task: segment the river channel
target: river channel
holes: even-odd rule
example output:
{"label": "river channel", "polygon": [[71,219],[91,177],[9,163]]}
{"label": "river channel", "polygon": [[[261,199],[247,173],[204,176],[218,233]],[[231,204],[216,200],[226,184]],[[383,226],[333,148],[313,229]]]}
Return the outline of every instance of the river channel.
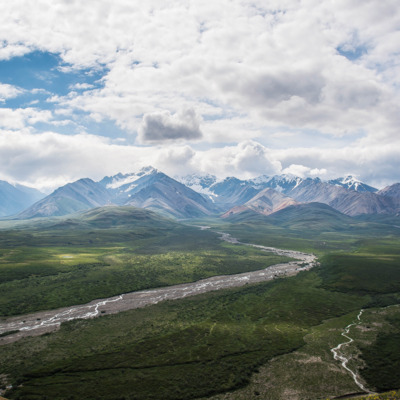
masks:
{"label": "river channel", "polygon": [[222,240],[232,243],[250,246],[279,255],[290,257],[296,260],[285,263],[272,265],[262,270],[230,275],[216,276],[189,283],[186,283],[165,287],[126,293],[108,298],[94,300],[86,304],[60,308],[55,310],[43,311],[8,318],[0,320],[0,334],[15,331],[14,333],[0,337],[0,345],[13,342],[27,336],[39,335],[56,330],[64,322],[76,319],[84,319],[97,317],[106,314],[112,314],[156,304],[162,301],[180,299],[190,296],[217,290],[242,286],[248,284],[272,280],[278,277],[292,276],[303,270],[307,270],[316,265],[317,261],[314,255],[292,250],[286,250],[240,242],[228,234],[220,232]]}

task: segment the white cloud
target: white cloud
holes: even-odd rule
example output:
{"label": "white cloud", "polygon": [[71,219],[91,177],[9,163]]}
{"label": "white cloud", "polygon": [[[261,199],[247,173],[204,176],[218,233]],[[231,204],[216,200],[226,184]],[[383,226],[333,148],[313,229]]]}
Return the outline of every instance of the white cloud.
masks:
{"label": "white cloud", "polygon": [[4,102],[6,100],[10,98],[14,98],[18,96],[23,93],[23,90],[19,88],[12,85],[0,83],[0,102]]}
{"label": "white cloud", "polygon": [[146,165],[152,165],[172,176],[190,173],[211,173],[220,177],[233,176],[243,178],[284,173],[328,179],[352,173],[367,183],[380,187],[400,180],[400,172],[398,166],[398,154],[399,142],[388,144],[384,143],[334,149],[328,148],[289,148],[282,150],[270,149],[254,141],[248,140],[235,145],[199,150],[187,145],[167,145],[148,147],[127,145],[119,141],[114,143],[109,139],[88,134],[64,135],[52,132],[32,133],[31,130],[0,130],[0,170],[2,179],[19,182],[47,190],[53,189],[63,184],[85,177],[98,180],[107,175],[113,175],[119,172],[126,173],[136,171]]}
{"label": "white cloud", "polygon": [[325,169],[320,169],[316,168],[312,169],[306,166],[302,165],[295,164],[291,164],[289,167],[285,168],[282,172],[284,174],[290,174],[304,178],[309,177],[319,177],[323,179],[326,174],[327,174],[327,170]]}
{"label": "white cloud", "polygon": [[[340,0],[333,2],[318,0],[299,1],[295,0],[231,0],[194,2],[150,0],[145,2],[94,0],[75,2],[56,0],[15,0],[3,4],[0,16],[0,59],[7,59],[35,50],[57,53],[65,64],[59,66],[60,70],[71,71],[82,68],[104,71],[101,89],[82,83],[74,84],[66,96],[57,94],[49,100],[55,107],[54,113],[74,118],[74,113],[84,111],[89,119],[99,124],[111,120],[128,133],[139,133],[138,142],[155,144],[153,161],[172,169],[174,160],[180,160],[186,167],[219,174],[252,174],[296,170],[307,176],[326,171],[326,176],[352,170],[362,177],[378,182],[389,178],[400,180],[395,161],[400,148],[398,138],[400,90],[400,71],[398,54],[400,11],[396,0]],[[23,129],[39,120],[52,121],[49,112],[32,109],[1,110],[1,125],[6,129]],[[151,154],[151,149],[122,146],[115,148],[103,143],[99,148],[112,149],[112,155],[130,149],[135,155]],[[181,140],[195,140],[202,151],[183,146],[173,149],[167,144]],[[299,145],[303,137],[311,132],[323,147]],[[344,148],[335,148],[337,138],[348,138]],[[0,96],[11,95],[10,89],[0,87]],[[254,140],[267,144],[273,141],[273,149],[262,146]],[[78,143],[81,137],[68,138],[67,143]],[[292,135],[273,135],[277,131]],[[223,147],[210,149],[216,143]]]}
{"label": "white cloud", "polygon": [[76,83],[78,84],[70,85],[70,89],[75,90],[85,90],[93,88],[94,86],[90,84],[86,83]]}
{"label": "white cloud", "polygon": [[214,174],[218,176],[237,176],[243,178],[264,174],[269,175],[278,174],[281,170],[281,165],[279,161],[275,159],[271,151],[255,141],[245,141],[233,146],[227,146],[220,148],[216,148],[202,152],[197,152],[194,159],[195,164],[200,171]]}
{"label": "white cloud", "polygon": [[17,109],[5,108],[0,108],[0,128],[7,129],[13,129],[17,130],[25,128],[27,126],[33,125],[39,122],[49,122],[52,118],[52,113],[47,110],[41,110],[34,108],[21,108]]}
{"label": "white cloud", "polygon": [[46,132],[38,134],[33,134],[26,130],[16,131],[8,131],[2,130],[0,134],[0,170],[4,179],[16,181],[34,186],[40,189],[49,190],[69,182],[85,177],[90,177],[94,179],[100,179],[106,175],[130,172],[138,169],[142,166],[150,164],[153,158],[151,148],[139,148],[112,144],[109,140],[92,135],[83,134],[66,136],[52,132]]}
{"label": "white cloud", "polygon": [[8,60],[14,57],[17,57],[22,56],[32,51],[32,49],[27,46],[21,45],[17,43],[15,44],[7,44],[9,43],[3,41],[3,43],[0,43],[0,60]]}
{"label": "white cloud", "polygon": [[143,117],[142,123],[139,129],[139,138],[141,142],[154,142],[152,143],[168,142],[180,140],[190,140],[202,138],[202,134],[200,130],[200,118],[193,109],[187,109],[172,115],[169,111],[150,113],[152,114],[145,114]]}

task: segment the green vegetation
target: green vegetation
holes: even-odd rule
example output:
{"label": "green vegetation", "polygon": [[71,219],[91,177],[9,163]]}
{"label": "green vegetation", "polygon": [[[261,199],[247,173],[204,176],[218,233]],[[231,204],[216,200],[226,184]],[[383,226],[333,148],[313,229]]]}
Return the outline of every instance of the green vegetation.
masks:
{"label": "green vegetation", "polygon": [[95,389],[95,398],[102,399],[128,398],[145,399],[188,399],[234,389],[247,383],[256,368],[275,356],[289,352],[303,345],[303,337],[311,325],[318,324],[327,317],[345,313],[362,305],[363,299],[350,294],[334,293],[319,288],[320,278],[314,273],[302,273],[295,278],[278,280],[270,283],[189,298],[181,301],[161,303],[155,306],[88,321],[74,321],[63,325],[61,331],[45,337],[28,339],[0,349],[0,357],[4,373],[12,377],[16,384],[24,384],[10,394],[10,398],[31,399],[42,398],[44,392],[51,399],[74,398],[90,398]]}
{"label": "green vegetation", "polygon": [[[28,248],[19,249],[18,257],[25,257],[25,263],[13,263],[12,260],[0,266],[0,290],[8,296],[0,296],[0,312],[2,316],[18,314],[76,304],[82,304],[97,298],[101,298],[132,291],[194,281],[216,275],[231,274],[266,268],[270,265],[284,261],[288,259],[253,249],[218,243],[217,249],[192,251],[172,251],[161,254],[135,254],[127,248],[100,248],[93,250],[89,248],[43,248],[39,250]],[[37,259],[33,258],[32,253],[36,253]]]}
{"label": "green vegetation", "polygon": [[289,259],[244,246],[236,246],[221,241],[216,233],[178,224],[172,221],[161,218],[150,212],[125,207],[121,210],[110,207],[85,213],[80,220],[59,220],[36,229],[35,224],[26,228],[0,232],[0,292],[8,295],[0,297],[0,317],[77,304],[82,304],[92,300],[138,290],[194,281],[216,275],[233,274],[261,269]]}
{"label": "green vegetation", "polygon": [[[346,231],[325,231],[320,225],[318,233],[255,223],[227,224],[210,220],[202,223],[230,233],[246,242],[317,252],[320,256],[321,266],[293,277],[240,288],[215,292],[89,320],[76,320],[63,324],[59,331],[39,337],[31,337],[0,347],[0,374],[14,387],[5,394],[9,399],[108,399],[192,399],[212,396],[216,399],[288,398],[289,381],[296,385],[302,398],[333,397],[357,391],[354,382],[333,358],[330,349],[342,341],[341,331],[355,318],[361,308],[400,304],[400,237],[380,222],[356,222]],[[273,260],[268,254],[253,248],[222,243],[215,233],[163,220],[154,220],[124,223],[102,211],[97,215],[86,215],[80,220],[37,221],[38,225],[11,230],[0,241],[2,289],[6,287],[12,299],[11,286],[29,282],[33,284],[24,286],[32,303],[37,293],[42,293],[35,306],[73,298],[109,291],[115,294],[126,285],[164,285],[211,275],[261,268]],[[387,355],[376,351],[381,346],[380,325],[375,321],[375,331],[363,342],[362,357],[366,361],[365,378],[371,365],[379,366]],[[398,333],[394,317],[391,330],[383,333],[391,336],[388,347],[399,354],[395,341]],[[4,310],[12,304],[17,309],[20,291],[15,291],[15,302],[3,303]],[[25,236],[24,246],[18,244]],[[59,228],[60,223],[70,227]]]}
{"label": "green vegetation", "polygon": [[361,347],[362,357],[366,363],[366,367],[362,371],[362,375],[370,385],[380,391],[400,388],[400,377],[399,373],[400,369],[400,315],[389,317],[390,328],[388,331],[379,333],[375,342],[371,345]]}

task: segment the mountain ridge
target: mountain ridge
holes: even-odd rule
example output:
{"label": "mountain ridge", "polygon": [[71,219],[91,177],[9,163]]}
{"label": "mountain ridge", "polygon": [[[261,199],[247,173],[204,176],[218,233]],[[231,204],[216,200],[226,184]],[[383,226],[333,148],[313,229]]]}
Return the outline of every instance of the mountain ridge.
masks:
{"label": "mountain ridge", "polygon": [[18,213],[14,218],[21,219],[52,216],[59,216],[106,205],[131,206],[152,210],[173,218],[194,218],[217,215],[225,217],[230,214],[248,213],[245,215],[252,215],[251,211],[260,214],[268,215],[295,204],[316,202],[326,204],[344,214],[351,216],[366,214],[395,214],[400,212],[400,183],[396,183],[379,191],[351,176],[323,182],[320,178],[303,178],[288,174],[269,176],[264,175],[246,180],[230,177],[219,179],[213,175],[199,175],[193,174],[175,179],[148,165],[136,172],[125,174],[119,173],[113,176],[107,176],[96,182],[86,177],[58,188],[54,192]]}

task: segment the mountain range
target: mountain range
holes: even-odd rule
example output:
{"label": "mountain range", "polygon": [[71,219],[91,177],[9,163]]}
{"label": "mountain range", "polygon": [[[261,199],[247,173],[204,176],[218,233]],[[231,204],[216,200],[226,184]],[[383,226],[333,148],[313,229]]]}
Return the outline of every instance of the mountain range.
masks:
{"label": "mountain range", "polygon": [[[302,178],[290,175],[282,175],[270,177],[264,175],[253,179],[243,180],[233,177],[218,179],[212,175],[190,175],[172,178],[152,167],[146,167],[135,173],[114,175],[105,177],[98,182],[85,178],[58,188],[52,193],[46,196],[34,189],[11,185],[6,182],[0,182],[0,211],[2,216],[11,215],[13,219],[27,219],[41,217],[60,216],[108,205],[129,206],[153,210],[166,216],[176,218],[193,218],[216,215],[226,218],[244,219],[252,215],[288,215],[290,209],[310,211],[310,207],[327,214],[327,207],[347,216],[354,216],[366,214],[396,214],[400,212],[400,182],[380,190],[371,187],[351,176],[323,182],[320,178]],[[285,209],[287,214],[278,214]]]}

